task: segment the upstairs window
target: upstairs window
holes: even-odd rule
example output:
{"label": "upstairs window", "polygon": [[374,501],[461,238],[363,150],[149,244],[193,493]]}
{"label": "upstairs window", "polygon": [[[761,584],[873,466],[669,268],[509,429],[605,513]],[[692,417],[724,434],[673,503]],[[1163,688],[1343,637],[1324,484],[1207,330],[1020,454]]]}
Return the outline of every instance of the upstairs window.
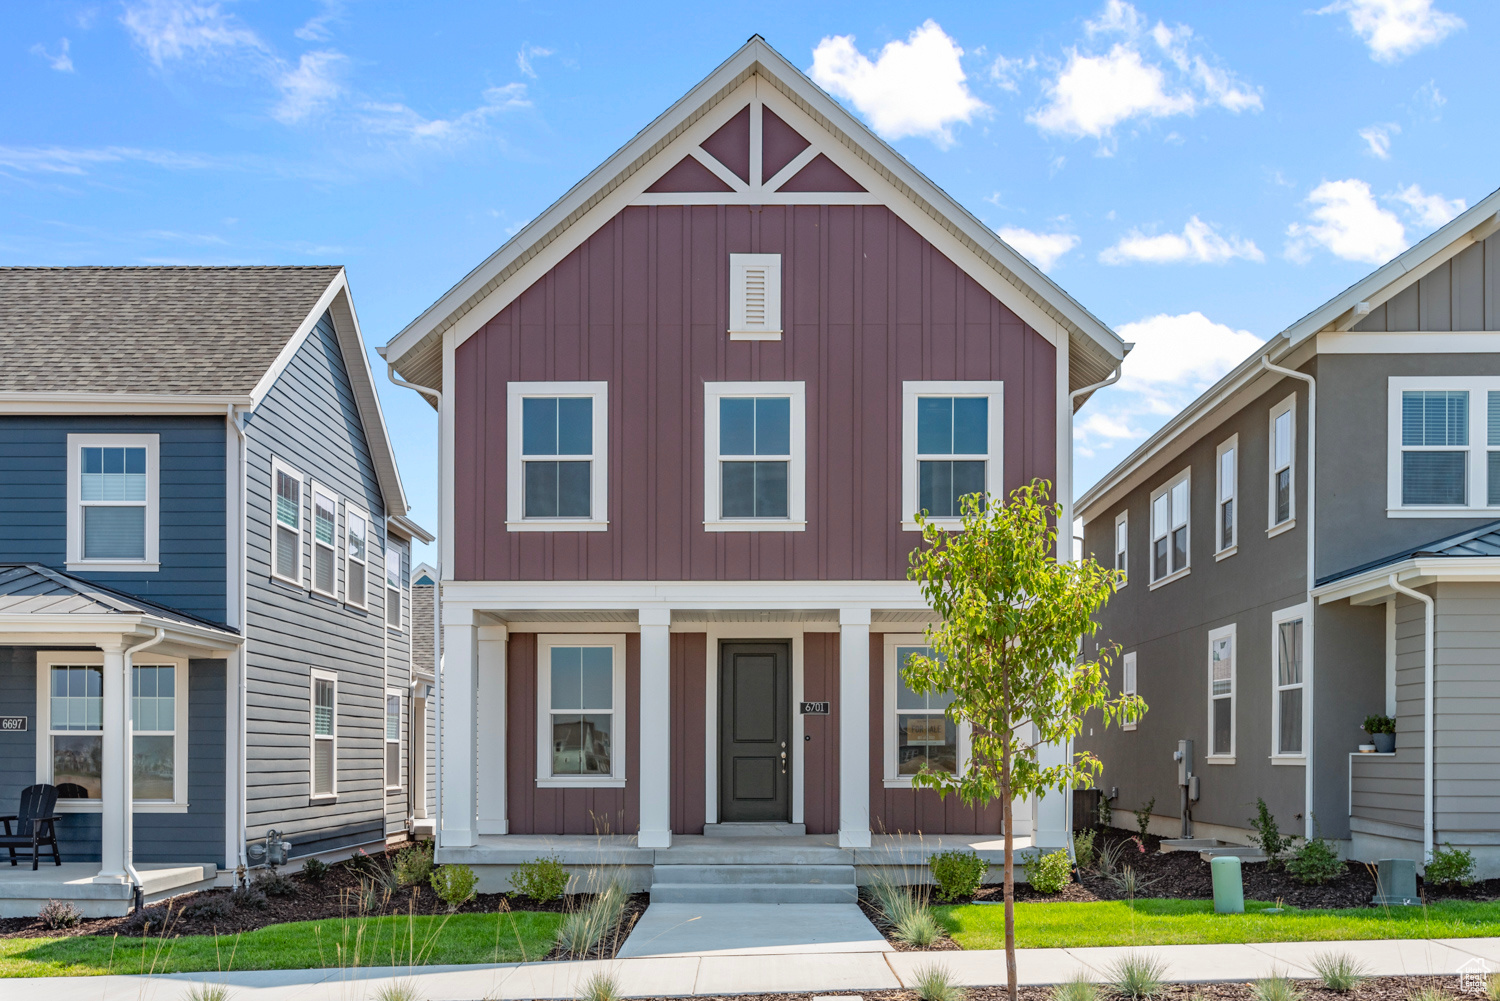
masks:
{"label": "upstairs window", "polygon": [[1003,489],[1003,384],[999,382],[906,382],[903,386],[903,458],[902,491],[903,529],[916,530],[915,514],[924,511],[930,521],[951,529],[960,525],[962,497],[976,493],[986,498],[1000,496]]}
{"label": "upstairs window", "polygon": [[304,481],[302,476],[274,459],[272,465],[273,550],[272,555],[272,571],[274,576],[298,586],[302,584],[301,574],[303,497]]}
{"label": "upstairs window", "polygon": [[1293,524],[1295,516],[1295,410],[1296,398],[1294,393],[1270,411],[1270,432],[1269,531]]}
{"label": "upstairs window", "polygon": [[158,435],[96,435],[70,434],[67,439],[69,512],[66,562],[69,569],[137,572],[158,570]]}
{"label": "upstairs window", "polygon": [[781,304],[781,256],[777,254],[730,254],[730,316],[729,335],[731,340],[780,340],[782,333]]}
{"label": "upstairs window", "polygon": [[1124,586],[1128,581],[1128,542],[1129,536],[1128,513],[1122,511],[1116,518],[1114,526],[1114,569],[1120,572],[1122,576],[1119,586]]}
{"label": "upstairs window", "polygon": [[337,500],[332,494],[315,486],[312,490],[313,532],[312,561],[312,589],[329,597],[336,597],[337,578],[336,573]]}
{"label": "upstairs window", "polygon": [[710,383],[706,384],[705,473],[705,529],[712,531],[784,531],[805,529],[805,454],[803,383]]}
{"label": "upstairs window", "polygon": [[1217,512],[1216,516],[1217,552],[1221,555],[1226,555],[1237,547],[1237,435],[1219,446],[1217,453]]}
{"label": "upstairs window", "polygon": [[362,511],[346,504],[346,568],[345,603],[363,608],[368,604],[368,562],[370,541],[368,516]]}
{"label": "upstairs window", "polygon": [[386,588],[385,610],[387,627],[399,631],[402,627],[402,550],[397,544],[388,542],[385,552]]}
{"label": "upstairs window", "polygon": [[1388,378],[1387,512],[1389,517],[1443,518],[1493,518],[1500,503],[1500,376],[1410,377]]}
{"label": "upstairs window", "polygon": [[509,388],[508,433],[509,473],[508,528],[513,531],[586,531],[607,529],[607,442],[606,438],[607,384],[599,383],[511,383]]}
{"label": "upstairs window", "polygon": [[1153,584],[1163,582],[1188,569],[1190,548],[1190,471],[1186,470],[1153,493],[1151,501],[1152,520],[1151,573]]}
{"label": "upstairs window", "polygon": [[1408,390],[1401,394],[1401,453],[1402,505],[1433,505],[1462,506],[1468,503],[1467,472],[1469,445],[1469,393],[1464,390]]}

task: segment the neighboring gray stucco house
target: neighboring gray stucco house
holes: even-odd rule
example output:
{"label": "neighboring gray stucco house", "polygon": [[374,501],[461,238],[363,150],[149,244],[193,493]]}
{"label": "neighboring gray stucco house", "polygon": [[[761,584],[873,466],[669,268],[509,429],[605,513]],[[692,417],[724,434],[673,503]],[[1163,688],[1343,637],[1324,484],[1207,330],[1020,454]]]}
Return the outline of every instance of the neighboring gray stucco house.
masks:
{"label": "neighboring gray stucco house", "polygon": [[[1077,742],[1105,762],[1101,786],[1120,790],[1113,808],[1132,810],[1155,798],[1155,833],[1178,832],[1177,740],[1192,738],[1202,794],[1193,809],[1197,835],[1244,842],[1260,796],[1286,830],[1338,839],[1352,858],[1423,857],[1434,842],[1472,849],[1483,873],[1500,874],[1500,564],[1493,536],[1500,513],[1500,246],[1499,191],[1275,337],[1184,410],[1078,500],[1086,553],[1128,575],[1100,617],[1099,641],[1122,644],[1115,687],[1138,692],[1151,708],[1138,725],[1104,730],[1091,720]],[[1364,717],[1381,712],[1397,718],[1396,751],[1390,756],[1357,754]],[[1425,727],[1428,612],[1432,615],[1432,729]]]}
{"label": "neighboring gray stucco house", "polygon": [[[408,759],[413,673],[408,575],[412,540],[432,538],[406,518],[406,502],[341,267],[117,268],[0,268],[0,661],[0,714],[12,720],[0,737],[0,812],[14,813],[21,788],[40,781],[58,786],[62,857],[99,873],[93,883],[156,893],[214,878],[245,860],[246,844],[278,829],[298,856],[343,851],[409,832],[414,815]],[[0,879],[0,913],[26,913],[37,891]],[[88,905],[106,914],[126,898],[104,893]]]}

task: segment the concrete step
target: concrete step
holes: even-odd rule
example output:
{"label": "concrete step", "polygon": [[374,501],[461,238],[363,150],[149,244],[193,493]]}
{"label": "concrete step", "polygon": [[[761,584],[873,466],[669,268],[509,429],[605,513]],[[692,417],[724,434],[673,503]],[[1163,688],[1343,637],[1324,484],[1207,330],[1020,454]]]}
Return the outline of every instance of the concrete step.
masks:
{"label": "concrete step", "polygon": [[853,886],[855,882],[855,869],[849,865],[725,865],[659,864],[654,867],[653,884],[686,885],[696,884],[707,885],[775,884],[798,885],[840,885]]}
{"label": "concrete step", "polygon": [[689,884],[653,884],[650,893],[652,903],[764,903],[787,904],[830,904],[853,903],[857,901],[857,887],[852,883],[837,885],[824,884],[750,883],[724,884],[693,883]]}
{"label": "concrete step", "polygon": [[806,835],[806,824],[800,824],[769,822],[726,822],[728,823],[705,824],[703,833],[705,837],[765,837],[769,836],[802,837]]}

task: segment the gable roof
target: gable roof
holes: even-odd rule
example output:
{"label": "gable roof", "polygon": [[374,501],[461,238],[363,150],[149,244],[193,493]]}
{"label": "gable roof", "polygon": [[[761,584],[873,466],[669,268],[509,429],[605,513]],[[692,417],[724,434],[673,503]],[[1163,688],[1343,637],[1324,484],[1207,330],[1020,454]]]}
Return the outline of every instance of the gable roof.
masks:
{"label": "gable roof", "polygon": [[120,592],[88,580],[34,563],[0,564],[0,616],[19,615],[74,616],[140,616],[159,623],[216,632],[228,637],[239,637],[238,631],[227,626]]}
{"label": "gable roof", "polygon": [[1102,380],[1114,370],[1127,351],[1117,335],[918,170],[756,34],[693,89],[443,295],[380,350],[380,354],[409,382],[436,389],[442,389],[443,334],[483,304],[486,319],[508,303],[490,298],[532,258],[559,240],[581,241],[588,233],[566,235],[587,213],[648,165],[661,151],[754,76],[762,78],[788,98],[847,149],[881,175],[933,221],[996,273],[1015,294],[1014,309],[1021,301],[1056,328],[1039,332],[1053,340],[1058,335],[1069,337],[1070,387],[1079,388]]}
{"label": "gable roof", "polygon": [[1113,507],[1123,493],[1134,487],[1137,476],[1153,472],[1198,439],[1192,432],[1209,419],[1216,424],[1283,377],[1265,370],[1266,362],[1294,367],[1317,353],[1317,334],[1353,331],[1365,316],[1465,250],[1500,231],[1500,188],[1425,238],[1267,340],[1248,357],[1177,414],[1085,492],[1075,506],[1077,516],[1088,522]]}

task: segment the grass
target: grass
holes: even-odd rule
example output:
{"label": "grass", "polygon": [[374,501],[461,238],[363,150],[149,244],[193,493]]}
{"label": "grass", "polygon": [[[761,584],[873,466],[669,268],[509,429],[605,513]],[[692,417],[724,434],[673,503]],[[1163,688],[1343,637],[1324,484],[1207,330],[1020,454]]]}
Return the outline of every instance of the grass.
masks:
{"label": "grass", "polygon": [[[1493,936],[1500,935],[1500,904],[1454,901],[1420,907],[1287,910],[1275,916],[1257,913],[1274,905],[1268,902],[1246,901],[1246,914],[1214,915],[1211,901],[1146,899],[1133,901],[1081,902],[1018,902],[1015,906],[1017,947],[1144,946],[1148,945]],[[971,904],[933,907],[934,912],[951,937],[964,949],[1000,949],[1004,947],[1003,907]]]}
{"label": "grass", "polygon": [[379,965],[473,964],[541,959],[549,953],[564,915],[546,912],[516,912],[504,914],[328,919],[272,925],[235,936],[185,936],[175,939],[130,939],[98,936],[0,939],[0,977],[23,977],[349,967]]}

